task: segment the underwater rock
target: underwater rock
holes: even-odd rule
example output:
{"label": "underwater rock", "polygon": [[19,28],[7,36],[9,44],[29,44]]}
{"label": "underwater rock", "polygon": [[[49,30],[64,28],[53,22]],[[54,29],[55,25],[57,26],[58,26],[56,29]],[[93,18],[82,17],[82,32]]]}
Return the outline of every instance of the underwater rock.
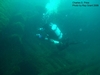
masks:
{"label": "underwater rock", "polygon": [[24,24],[20,22],[16,22],[10,26],[8,27],[10,28],[9,31],[10,29],[12,33],[22,35],[24,31]]}
{"label": "underwater rock", "polygon": [[[0,0],[0,31],[2,31],[8,25],[9,22],[9,18],[11,14],[9,15],[9,12],[12,10],[9,10],[10,4],[9,4],[10,1],[7,0],[8,1]],[[8,10],[9,10],[9,11]]]}
{"label": "underwater rock", "polygon": [[9,20],[6,15],[0,12],[0,31],[2,31],[7,25],[9,21]]}
{"label": "underwater rock", "polygon": [[9,25],[11,25],[18,22],[24,23],[25,19],[25,15],[24,17],[23,14],[19,12],[20,13],[16,13],[13,15],[11,15],[9,23]]}
{"label": "underwater rock", "polygon": [[20,22],[17,22],[12,25],[8,26],[3,30],[2,31],[0,34],[1,35],[0,40],[1,41],[4,43],[9,45],[9,43],[13,43],[14,45],[14,41],[16,45],[16,42],[20,44],[23,42],[21,41],[23,36],[24,29],[24,25]]}

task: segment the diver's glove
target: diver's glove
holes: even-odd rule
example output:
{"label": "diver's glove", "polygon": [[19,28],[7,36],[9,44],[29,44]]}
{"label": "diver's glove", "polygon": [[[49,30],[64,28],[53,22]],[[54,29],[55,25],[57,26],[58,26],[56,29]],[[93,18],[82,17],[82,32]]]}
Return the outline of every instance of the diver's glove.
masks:
{"label": "diver's glove", "polygon": [[41,34],[37,34],[35,35],[39,38],[42,38]]}
{"label": "diver's glove", "polygon": [[44,37],[40,34],[36,34],[37,37],[41,39],[48,40],[50,40],[46,37]]}

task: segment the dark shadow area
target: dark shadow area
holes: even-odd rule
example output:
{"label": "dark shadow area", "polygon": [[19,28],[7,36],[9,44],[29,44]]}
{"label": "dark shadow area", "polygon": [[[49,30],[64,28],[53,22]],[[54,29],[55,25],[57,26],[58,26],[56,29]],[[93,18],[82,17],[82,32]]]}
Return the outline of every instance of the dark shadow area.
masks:
{"label": "dark shadow area", "polygon": [[18,74],[23,75],[38,75],[39,74],[38,69],[34,66],[33,66],[31,62],[23,62],[19,64],[20,68],[20,73]]}

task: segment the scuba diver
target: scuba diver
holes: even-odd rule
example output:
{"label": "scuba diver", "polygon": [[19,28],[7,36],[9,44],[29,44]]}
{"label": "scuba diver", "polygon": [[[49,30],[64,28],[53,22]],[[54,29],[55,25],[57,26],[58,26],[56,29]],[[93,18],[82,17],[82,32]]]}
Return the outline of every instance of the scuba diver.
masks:
{"label": "scuba diver", "polygon": [[67,48],[65,47],[69,47],[68,46],[73,44],[77,44],[77,42],[70,42],[69,43],[68,38],[63,39],[65,38],[63,38],[63,34],[59,28],[58,28],[57,24],[51,23],[46,23],[44,26],[38,29],[38,33],[36,35],[38,38],[51,42],[56,45],[59,50],[63,50]]}

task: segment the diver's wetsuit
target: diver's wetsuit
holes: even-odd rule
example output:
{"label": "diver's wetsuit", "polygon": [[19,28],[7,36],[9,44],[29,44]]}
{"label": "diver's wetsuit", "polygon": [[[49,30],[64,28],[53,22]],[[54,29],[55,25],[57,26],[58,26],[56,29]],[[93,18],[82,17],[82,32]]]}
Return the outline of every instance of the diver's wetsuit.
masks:
{"label": "diver's wetsuit", "polygon": [[53,30],[49,27],[51,26],[47,24],[45,25],[41,28],[39,30],[39,34],[37,34],[39,38],[46,40],[50,42],[52,42],[56,45],[59,50],[63,50],[70,45],[74,44],[78,44],[75,42],[69,42],[68,39],[66,39],[62,41],[62,37],[61,39],[58,38],[60,37],[55,34],[56,29],[54,30]]}

